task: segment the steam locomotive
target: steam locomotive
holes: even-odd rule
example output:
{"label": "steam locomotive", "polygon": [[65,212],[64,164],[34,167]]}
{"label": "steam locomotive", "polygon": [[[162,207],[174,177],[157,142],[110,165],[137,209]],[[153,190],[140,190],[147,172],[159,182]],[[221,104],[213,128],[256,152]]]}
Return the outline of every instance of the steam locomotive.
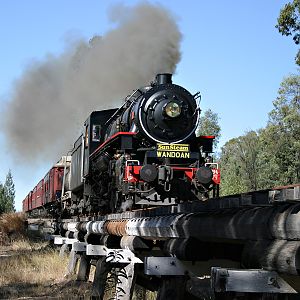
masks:
{"label": "steam locomotive", "polygon": [[66,217],[85,215],[89,216],[124,211],[151,206],[166,205],[187,201],[204,200],[210,196],[217,197],[219,192],[220,174],[217,164],[212,161],[213,144],[214,136],[195,136],[200,116],[199,93],[193,95],[181,86],[172,84],[172,74],[158,74],[152,84],[137,89],[127,97],[120,108],[92,112],[84,124],[84,129],[82,134],[75,142],[70,156],[65,156],[56,164],[27,196],[23,201],[23,210],[30,216],[37,216],[48,215]]}

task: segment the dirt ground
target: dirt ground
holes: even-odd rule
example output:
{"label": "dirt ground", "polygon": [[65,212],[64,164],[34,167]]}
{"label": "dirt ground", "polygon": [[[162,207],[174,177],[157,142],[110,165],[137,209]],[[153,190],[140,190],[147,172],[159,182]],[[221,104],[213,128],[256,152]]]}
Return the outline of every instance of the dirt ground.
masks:
{"label": "dirt ground", "polygon": [[0,299],[49,299],[89,299],[88,294],[91,287],[91,282],[84,283],[71,280],[68,280],[52,284],[49,282],[42,284],[32,284],[26,283],[24,284],[20,283],[12,284],[1,287]]}

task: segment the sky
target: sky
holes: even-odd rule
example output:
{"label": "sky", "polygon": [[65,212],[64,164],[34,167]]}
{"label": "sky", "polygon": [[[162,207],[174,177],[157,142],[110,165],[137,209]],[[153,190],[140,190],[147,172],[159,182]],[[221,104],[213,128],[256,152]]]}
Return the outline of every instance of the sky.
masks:
{"label": "sky", "polygon": [[[246,0],[242,1],[224,0],[207,1],[203,0],[148,1],[165,7],[174,15],[183,36],[181,44],[181,60],[172,81],[195,93],[200,90],[202,97],[201,107],[203,111],[209,108],[218,114],[222,133],[220,147],[228,140],[241,135],[249,130],[256,130],[265,126],[280,84],[284,77],[297,72],[294,60],[297,50],[291,39],[280,35],[275,27],[279,11],[289,1],[257,0]],[[112,6],[121,3],[132,6],[141,1],[90,0],[86,1],[72,0],[25,0],[0,0],[0,108],[10,101],[16,80],[20,77],[28,65],[49,55],[59,55],[74,38],[81,37],[88,40],[95,35],[102,35],[112,29],[114,24],[109,21],[108,12]],[[17,210],[21,210],[21,202],[26,195],[45,174],[52,164],[46,160],[33,168],[22,162],[16,163],[5,141],[4,133],[0,131],[0,182],[4,182],[7,171],[11,169],[16,189],[15,203]]]}

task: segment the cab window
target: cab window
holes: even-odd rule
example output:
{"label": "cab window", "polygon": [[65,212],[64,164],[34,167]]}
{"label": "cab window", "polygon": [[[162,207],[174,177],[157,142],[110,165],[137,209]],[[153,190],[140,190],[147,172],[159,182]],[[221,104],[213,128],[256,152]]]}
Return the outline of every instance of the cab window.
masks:
{"label": "cab window", "polygon": [[101,136],[101,126],[99,125],[93,125],[92,130],[92,141],[95,142],[100,142]]}

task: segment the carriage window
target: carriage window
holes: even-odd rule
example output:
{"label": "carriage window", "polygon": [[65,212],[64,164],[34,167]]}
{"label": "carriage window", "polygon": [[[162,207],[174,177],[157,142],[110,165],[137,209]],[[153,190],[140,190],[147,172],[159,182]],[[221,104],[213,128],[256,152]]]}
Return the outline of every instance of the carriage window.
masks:
{"label": "carriage window", "polygon": [[99,125],[93,125],[92,136],[92,141],[95,142],[100,142],[101,134],[101,126]]}
{"label": "carriage window", "polygon": [[84,145],[86,149],[89,145],[89,136],[88,129],[88,125],[86,125],[85,134],[85,136]]}

